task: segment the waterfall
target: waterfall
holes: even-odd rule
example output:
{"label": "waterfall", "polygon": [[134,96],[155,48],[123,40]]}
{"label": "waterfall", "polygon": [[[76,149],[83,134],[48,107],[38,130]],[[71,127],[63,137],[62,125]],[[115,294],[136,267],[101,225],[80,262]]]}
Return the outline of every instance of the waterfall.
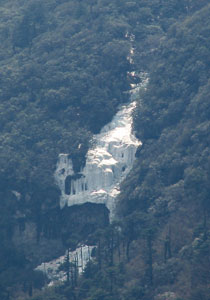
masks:
{"label": "waterfall", "polygon": [[[109,217],[111,222],[114,219],[117,197],[120,192],[120,185],[130,171],[134,163],[136,150],[142,144],[136,138],[132,131],[132,113],[136,105],[136,100],[139,99],[139,89],[145,89],[148,82],[148,77],[146,73],[137,74],[132,72],[127,75],[141,78],[141,83],[137,84],[131,84],[131,91],[128,92],[130,101],[128,104],[121,106],[111,122],[103,127],[100,133],[93,136],[94,146],[87,153],[85,166],[81,169],[79,173],[74,174],[73,163],[68,154],[60,154],[57,162],[55,174],[55,180],[61,192],[60,201],[60,205],[61,209],[66,206],[80,205],[89,202],[99,204],[104,204],[108,209],[110,213]],[[65,255],[50,262],[41,264],[37,269],[43,271],[51,282],[49,283],[53,285],[56,280],[66,281],[66,274],[60,270],[60,266],[65,260]],[[76,255],[79,273],[82,272],[87,263],[91,258],[91,252],[94,246],[87,246],[78,247],[75,251],[70,253],[70,261],[74,261]],[[130,64],[133,64],[133,57],[134,49],[132,46],[128,58]],[[126,37],[133,41],[134,36],[127,34]]]}
{"label": "waterfall", "polygon": [[[137,148],[141,145],[141,142],[137,140],[132,132],[132,113],[136,105],[134,98],[140,85],[134,87],[130,95],[131,101],[129,104],[122,106],[111,122],[103,127],[99,134],[94,135],[95,146],[87,152],[86,159],[86,166],[78,173],[74,175],[72,159],[66,154],[60,154],[59,157],[55,174],[55,179],[61,191],[60,206],[62,209],[66,204],[67,206],[80,205],[88,202],[100,204],[101,203],[106,205],[110,212],[110,219],[113,220],[116,203],[116,197],[119,193],[120,184],[125,178],[131,169],[134,161]],[[141,85],[141,86],[145,85],[145,79]]]}
{"label": "waterfall", "polygon": [[[99,134],[94,135],[93,139],[95,146],[87,152],[86,159],[86,165],[79,173],[75,174],[73,168],[73,163],[68,154],[60,154],[57,164],[55,174],[55,180],[61,192],[60,203],[60,207],[78,205],[88,202],[99,204],[105,204],[110,213],[110,220],[114,219],[116,203],[116,198],[120,191],[120,184],[125,178],[131,169],[135,158],[136,149],[142,144],[136,138],[132,131],[132,113],[136,105],[136,101],[139,96],[139,90],[146,87],[148,81],[148,77],[146,73],[137,74],[135,71],[128,73],[129,77],[139,77],[142,83],[136,84],[131,84],[130,99],[130,103],[121,107],[110,123],[104,126]],[[127,60],[133,65],[134,48],[132,45]],[[124,37],[133,44],[135,37],[132,33],[127,32]]]}
{"label": "waterfall", "polygon": [[[118,194],[120,193],[120,184],[125,178],[131,169],[135,159],[135,155],[137,148],[142,144],[135,137],[132,131],[132,113],[136,105],[136,101],[139,97],[139,89],[145,89],[148,81],[147,74],[143,73],[138,75],[141,79],[141,83],[131,85],[130,97],[130,103],[121,107],[110,123],[104,126],[99,134],[94,135],[94,147],[87,152],[86,159],[86,165],[79,173],[75,174],[73,168],[73,164],[71,159],[68,154],[60,154],[55,173],[55,179],[61,191],[60,203],[60,207],[78,205],[88,202],[97,203],[104,203],[110,212],[110,221],[112,221],[115,215],[115,208]],[[60,266],[65,262],[66,254],[56,259],[42,264],[35,269],[43,271],[50,281],[51,286],[57,281],[66,281],[66,273],[60,270]],[[78,264],[78,272],[81,273],[84,269],[87,263],[91,258],[91,252],[94,246],[83,245],[78,247],[75,251],[70,252],[70,262],[74,262],[76,256]],[[130,76],[136,76],[135,72]]]}

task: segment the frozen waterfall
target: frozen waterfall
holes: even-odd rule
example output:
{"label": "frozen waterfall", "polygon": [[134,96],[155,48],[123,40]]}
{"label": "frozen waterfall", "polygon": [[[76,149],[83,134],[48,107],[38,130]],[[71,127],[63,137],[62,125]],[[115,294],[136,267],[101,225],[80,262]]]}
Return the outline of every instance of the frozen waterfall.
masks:
{"label": "frozen waterfall", "polygon": [[142,143],[136,139],[132,132],[132,112],[136,104],[135,99],[138,92],[139,88],[144,88],[147,82],[147,78],[144,76],[141,84],[135,85],[133,87],[130,94],[130,103],[121,107],[121,108],[110,123],[103,127],[100,133],[94,136],[95,146],[88,151],[86,158],[86,164],[79,174],[74,174],[72,161],[67,154],[60,154],[55,174],[56,181],[61,191],[60,206],[62,209],[65,205],[69,206],[83,204],[87,202],[96,203],[101,203],[106,205],[110,212],[110,219],[112,220],[114,215],[116,203],[116,197],[119,192],[119,187],[121,183],[131,169],[135,158],[135,154],[138,146]]}
{"label": "frozen waterfall", "polygon": [[[95,146],[88,151],[86,158],[86,164],[80,173],[75,174],[73,170],[73,164],[68,154],[60,154],[55,174],[56,181],[61,190],[60,207],[83,204],[87,202],[97,203],[101,203],[106,205],[110,212],[110,220],[113,220],[115,213],[116,197],[119,193],[120,184],[131,169],[134,161],[137,148],[142,143],[135,138],[132,132],[132,112],[136,105],[136,101],[139,97],[139,90],[146,87],[148,80],[147,74],[140,74],[141,84],[133,84],[130,93],[130,103],[121,107],[121,108],[110,123],[103,127],[100,133],[94,136]],[[43,263],[35,269],[43,271],[50,281],[51,286],[57,281],[66,281],[66,272],[61,270],[61,265],[66,261],[67,253],[57,259]],[[74,251],[70,253],[70,262],[77,264],[79,274],[83,271],[87,263],[91,258],[91,252],[94,246],[88,246],[84,245],[79,247]],[[135,72],[131,75],[135,76]]]}

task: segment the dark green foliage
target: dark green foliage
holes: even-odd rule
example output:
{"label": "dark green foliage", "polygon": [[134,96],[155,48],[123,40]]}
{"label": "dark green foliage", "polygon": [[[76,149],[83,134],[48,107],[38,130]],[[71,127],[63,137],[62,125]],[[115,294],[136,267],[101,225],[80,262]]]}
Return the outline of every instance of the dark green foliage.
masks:
{"label": "dark green foliage", "polygon": [[[27,222],[35,222],[37,234],[36,238],[38,244],[43,236],[48,239],[61,239],[66,246],[75,244],[84,239],[97,228],[107,223],[107,214],[105,210],[96,215],[100,220],[97,226],[96,219],[88,213],[80,214],[85,220],[77,219],[78,214],[76,210],[59,212],[59,192],[53,177],[59,153],[68,153],[73,160],[75,172],[79,172],[80,168],[84,166],[86,153],[91,144],[91,138],[93,133],[99,132],[102,126],[109,122],[118,109],[118,105],[128,100],[128,95],[123,93],[130,88],[127,79],[127,73],[129,66],[127,59],[131,43],[124,37],[129,25],[123,15],[119,13],[116,3],[110,4],[108,12],[106,1],[89,1],[85,3],[77,1],[31,1],[1,1],[1,24],[0,35],[1,39],[0,60],[1,84],[0,99],[0,128],[1,132],[0,143],[1,147],[0,152],[0,206],[1,226],[0,235],[2,239],[1,252],[1,259],[6,265],[0,269],[0,276],[5,277],[4,269],[12,267],[25,269],[27,265],[20,265],[23,259],[18,256],[12,240],[15,230],[19,227],[20,233],[24,232]],[[7,249],[12,249],[14,260],[11,260],[12,254],[8,256],[9,260],[5,260]],[[18,281],[8,281],[9,286]],[[78,231],[73,237],[76,226]],[[33,289],[30,284],[30,295]],[[8,284],[4,283],[6,291]],[[115,18],[116,13],[120,18]]]}
{"label": "dark green foliage", "polygon": [[[143,149],[140,154],[140,164],[138,174],[145,173],[145,165],[147,170],[146,176],[139,182],[141,185],[140,193],[142,194],[142,188],[151,184],[149,176],[161,192],[165,186],[173,185],[184,179],[184,184],[186,197],[193,198],[199,198],[201,203],[205,204],[207,209],[209,187],[208,183],[209,171],[208,165],[209,129],[209,102],[205,96],[209,86],[209,61],[206,56],[209,51],[207,46],[209,38],[202,21],[207,19],[208,10],[204,9],[191,18],[179,25],[173,25],[169,31],[168,37],[161,47],[161,55],[158,61],[155,62],[155,68],[151,75],[150,83],[146,92],[143,96],[143,100],[139,105],[138,109],[135,114],[135,129],[139,138],[146,142]],[[156,147],[156,154],[153,153],[154,161],[146,151],[151,151],[152,147]],[[147,139],[156,139],[155,146],[148,144]],[[205,28],[209,28],[210,22],[206,21]],[[200,100],[199,111],[197,104]],[[134,183],[133,176],[130,180]],[[153,192],[153,197],[157,198]],[[204,51],[200,51],[201,47]]]}
{"label": "dark green foliage", "polygon": [[[15,49],[15,53],[5,54],[6,63],[1,62],[1,110],[2,150],[1,154],[2,176],[11,182],[15,182],[19,191],[23,179],[33,184],[37,181],[49,186],[59,152],[68,152],[75,160],[75,168],[79,169],[84,163],[84,157],[90,144],[91,132],[98,132],[102,126],[110,120],[117,109],[117,105],[127,100],[123,93],[129,87],[126,80],[128,68],[127,56],[129,51],[129,42],[125,40],[126,22],[120,21],[118,31],[125,34],[115,37],[115,33],[104,32],[102,36],[98,30],[98,19],[100,14],[93,19],[88,19],[86,13],[94,3],[83,5],[72,1],[60,4],[55,2],[53,8],[49,2],[30,1],[17,11],[18,20],[13,33],[13,40],[9,35],[3,46],[6,50],[9,42]],[[112,16],[104,15],[100,22],[100,26],[106,27],[108,22],[110,28],[118,26],[116,22],[112,25]],[[78,149],[79,144],[83,145]],[[95,9],[99,9],[96,5]]]}
{"label": "dark green foliage", "polygon": [[[21,298],[59,300],[94,300],[149,300],[165,291],[177,290],[180,298],[193,300],[209,298],[208,282],[210,277],[208,265],[209,261],[209,217],[210,209],[209,192],[210,170],[209,151],[210,109],[209,104],[210,84],[209,80],[210,50],[209,35],[210,29],[208,0],[198,1],[194,0],[110,1],[102,0],[72,1],[26,1],[10,0],[1,2],[1,7],[0,92],[0,239],[0,298],[4,300]],[[80,169],[85,165],[85,155],[91,144],[92,133],[97,133],[115,114],[119,105],[127,101],[130,79],[127,72],[133,70],[149,72],[150,81],[146,91],[142,92],[134,116],[134,127],[137,137],[143,141],[143,147],[139,149],[135,166],[121,187],[122,192],[119,198],[119,209],[120,223],[108,227],[108,213],[103,206],[96,207],[89,205],[59,211],[59,192],[55,184],[53,176],[59,152],[68,153],[73,160],[76,176],[80,176]],[[93,261],[89,262],[82,278],[73,277],[73,282],[70,274],[67,284],[36,293],[46,281],[41,274],[33,271],[33,262],[16,248],[12,239],[17,228],[22,234],[28,221],[35,223],[38,244],[41,238],[52,239],[62,239],[64,246],[73,250],[81,240],[96,245]],[[176,209],[184,219],[191,218],[192,226],[184,224],[176,236],[171,232],[170,243],[167,237],[170,231],[166,228],[169,221],[179,228]],[[132,42],[135,49],[132,66],[127,59],[131,44],[129,38],[133,33],[136,39]],[[70,192],[70,177],[66,183],[66,192]],[[194,231],[190,240],[185,232]],[[181,213],[189,210],[192,216]],[[64,271],[69,272],[68,263]]]}
{"label": "dark green foliage", "polygon": [[[147,275],[156,290],[159,294],[158,286],[162,285],[169,289],[173,286],[177,290],[182,285],[188,292],[188,299],[208,299],[209,290],[206,283],[209,279],[208,258],[205,253],[209,251],[208,241],[209,237],[209,170],[209,80],[209,28],[210,24],[208,16],[210,8],[208,4],[203,9],[169,27],[167,34],[160,44],[154,57],[147,66],[150,76],[150,80],[146,91],[141,92],[141,99],[134,114],[134,127],[137,137],[143,141],[143,147],[138,150],[136,165],[122,185],[122,192],[120,196],[119,213],[125,217],[132,220],[137,211],[143,211],[153,220],[159,224],[153,227],[156,233],[153,244],[148,239],[148,250],[153,245],[159,252],[161,234],[171,223],[178,227],[176,219],[181,210],[187,210],[183,216],[183,222],[188,219],[189,225],[183,224],[176,236],[167,241],[167,232],[162,243],[163,254],[166,265],[160,272],[160,258],[157,253],[149,251]],[[191,253],[191,259],[179,261],[179,252],[184,245]],[[184,234],[200,223],[196,238],[191,235],[187,243]],[[183,236],[183,243],[178,246],[178,235]],[[181,276],[186,276],[186,282],[179,282]],[[162,283],[155,281],[162,276],[164,278]],[[193,260],[193,266],[189,272],[186,267],[191,265]],[[183,266],[175,273],[179,263]],[[192,284],[187,287],[191,275]],[[172,269],[166,269],[174,262]],[[166,275],[161,275],[163,269]],[[197,284],[196,278],[201,278]],[[198,267],[200,276],[196,271]]]}

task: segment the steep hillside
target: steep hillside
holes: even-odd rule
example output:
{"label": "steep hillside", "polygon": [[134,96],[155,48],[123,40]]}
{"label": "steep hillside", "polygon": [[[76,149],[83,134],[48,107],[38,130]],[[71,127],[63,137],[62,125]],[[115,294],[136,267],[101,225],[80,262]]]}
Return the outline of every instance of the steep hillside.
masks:
{"label": "steep hillside", "polygon": [[[131,44],[125,36],[129,27],[114,2],[108,8],[105,1],[99,2],[91,1],[85,3],[74,1],[11,1],[1,1],[1,28],[0,32],[1,42],[0,68],[1,72],[0,117],[1,138],[0,170],[1,225],[0,234],[2,242],[0,252],[1,262],[1,299],[7,299],[7,294],[12,294],[13,284],[30,285],[28,271],[24,273],[23,268],[32,269],[36,263],[44,259],[49,259],[61,252],[69,239],[82,240],[85,232],[87,237],[90,228],[107,222],[104,211],[87,207],[83,214],[81,209],[80,220],[75,221],[79,214],[67,211],[63,212],[59,208],[59,191],[53,178],[59,153],[67,153],[73,158],[75,173],[84,163],[86,153],[91,144],[92,134],[98,132],[102,126],[108,122],[116,112],[119,104],[128,100],[124,92],[130,87],[126,77],[129,66],[127,58]],[[86,218],[90,211],[95,214],[95,221]],[[79,223],[78,232],[70,224]],[[97,213],[101,216],[99,223]],[[63,220],[68,220],[68,215],[72,222]],[[73,238],[72,231],[77,236]],[[116,13],[120,18],[115,19]],[[103,28],[109,28],[106,32]]]}
{"label": "steep hillside", "polygon": [[[209,222],[210,204],[209,200],[210,160],[209,119],[210,115],[209,86],[210,65],[209,38],[210,23],[208,16],[210,11],[210,7],[208,4],[205,8],[188,17],[182,22],[177,22],[170,27],[166,36],[161,42],[156,59],[151,65],[150,80],[147,91],[142,96],[135,114],[134,128],[138,137],[143,141],[143,146],[139,151],[138,158],[135,166],[129,177],[122,186],[121,200],[119,208],[122,215],[132,221],[131,226],[139,221],[139,212],[150,218],[152,234],[151,238],[153,257],[150,268],[149,281],[156,299],[209,299],[210,293],[208,283],[210,278],[209,267],[209,254],[210,248]],[[135,270],[134,264],[141,266],[142,258],[133,248],[133,260],[131,264]],[[141,254],[142,241],[138,239],[142,231],[140,227],[136,233],[137,242],[132,242]],[[145,268],[137,270],[136,283],[141,284],[137,276],[144,277]],[[173,292],[175,298],[166,296],[165,292]],[[134,270],[129,266],[131,274],[135,277]],[[158,293],[164,295],[158,297]]]}
{"label": "steep hillside", "polygon": [[[0,238],[0,299],[5,300],[11,299],[58,300],[74,299],[103,300],[209,300],[209,256],[210,248],[209,215],[210,211],[209,194],[210,167],[209,154],[209,102],[210,92],[209,71],[210,43],[209,39],[210,27],[209,17],[210,7],[207,1],[181,1],[155,0],[125,1],[89,0],[84,2],[71,0],[65,1],[6,0],[1,2],[0,15],[0,68],[1,72],[0,109],[1,142],[0,147]],[[146,91],[140,91],[137,108],[134,113],[134,130],[137,138],[143,142],[143,146],[138,149],[136,162],[133,169],[121,186],[118,209],[118,221],[108,226],[108,211],[102,206],[87,205],[59,210],[60,193],[53,177],[59,153],[68,153],[73,160],[75,174],[85,163],[85,156],[92,143],[91,137],[110,121],[118,109],[119,105],[128,101],[128,88],[139,79],[130,77],[129,71],[149,73],[149,83]],[[79,278],[74,265],[64,264],[63,268],[67,274],[71,274],[71,280],[62,285],[40,291],[46,280],[42,274],[33,270],[38,263],[58,256],[67,248],[74,249],[78,243],[84,241],[97,245],[93,253],[93,261],[88,264],[83,277]],[[128,57],[132,45],[135,53],[130,64]]]}

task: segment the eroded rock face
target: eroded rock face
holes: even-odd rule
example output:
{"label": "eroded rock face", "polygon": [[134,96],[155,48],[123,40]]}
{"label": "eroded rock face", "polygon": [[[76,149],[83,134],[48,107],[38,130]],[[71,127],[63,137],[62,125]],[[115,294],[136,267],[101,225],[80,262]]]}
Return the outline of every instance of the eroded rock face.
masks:
{"label": "eroded rock face", "polygon": [[104,203],[110,212],[110,219],[113,219],[116,202],[116,197],[119,192],[119,186],[130,170],[135,159],[135,155],[137,148],[141,144],[132,133],[132,112],[136,104],[134,100],[130,104],[123,106],[110,123],[105,126],[101,131],[101,133],[94,136],[95,144],[94,148],[90,149],[87,154],[85,167],[81,171],[80,173],[74,174],[72,161],[68,156],[68,154],[60,154],[55,174],[56,181],[61,190],[60,207],[62,208],[66,205],[70,206],[74,205],[83,204],[87,202],[96,203]]}
{"label": "eroded rock face", "polygon": [[37,230],[36,226],[37,225],[32,222],[29,221],[24,223],[24,230],[20,230],[20,226],[16,226],[14,230],[13,238],[13,242],[15,246],[19,251],[23,252],[26,258],[27,259],[32,261],[36,264],[40,264],[41,262],[50,260],[53,256],[57,257],[64,253],[65,249],[60,239],[52,238],[51,239],[47,238],[43,235],[41,237],[38,243],[37,240]]}

